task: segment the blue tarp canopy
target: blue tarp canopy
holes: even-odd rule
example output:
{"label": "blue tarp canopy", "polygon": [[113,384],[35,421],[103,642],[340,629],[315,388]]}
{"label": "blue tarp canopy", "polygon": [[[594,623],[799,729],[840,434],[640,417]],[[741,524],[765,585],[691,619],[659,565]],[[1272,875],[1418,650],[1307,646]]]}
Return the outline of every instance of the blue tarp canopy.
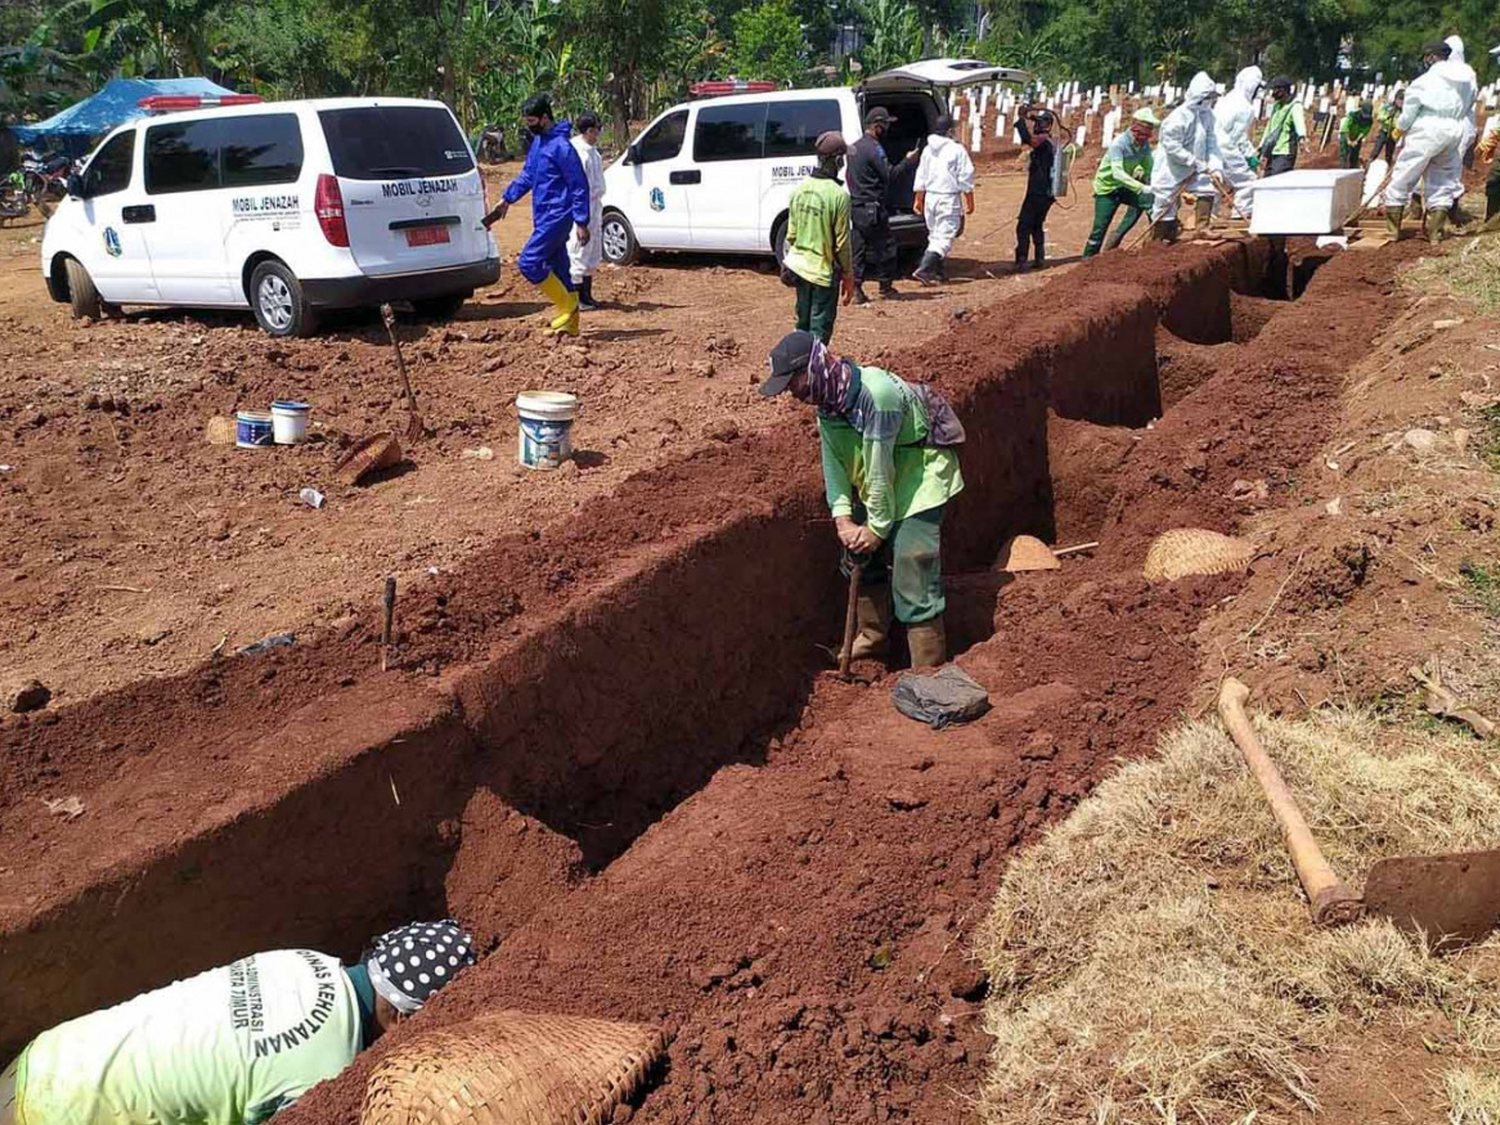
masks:
{"label": "blue tarp canopy", "polygon": [[234,92],[200,76],[170,79],[114,78],[93,95],[36,124],[10,126],[11,130],[24,145],[45,139],[54,149],[70,150],[92,148],[92,142],[118,125],[144,115],[138,104],[141,98],[157,95],[226,95]]}

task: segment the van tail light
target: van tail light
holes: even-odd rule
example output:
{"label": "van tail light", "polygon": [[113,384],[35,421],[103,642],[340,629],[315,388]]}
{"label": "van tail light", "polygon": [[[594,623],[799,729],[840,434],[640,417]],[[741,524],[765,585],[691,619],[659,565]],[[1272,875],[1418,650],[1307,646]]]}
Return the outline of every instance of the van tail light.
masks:
{"label": "van tail light", "polygon": [[330,245],[337,247],[348,247],[350,243],[341,193],[337,178],[329,174],[320,174],[317,181],[315,196],[315,213],[324,236]]}

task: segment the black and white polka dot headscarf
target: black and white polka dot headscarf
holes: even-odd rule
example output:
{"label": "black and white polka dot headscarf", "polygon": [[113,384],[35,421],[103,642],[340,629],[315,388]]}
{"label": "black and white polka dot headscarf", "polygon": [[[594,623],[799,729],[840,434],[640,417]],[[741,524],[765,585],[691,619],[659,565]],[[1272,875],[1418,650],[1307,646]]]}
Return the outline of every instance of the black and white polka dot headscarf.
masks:
{"label": "black and white polka dot headscarf", "polygon": [[473,938],[451,918],[435,922],[418,922],[387,932],[376,939],[366,959],[370,981],[375,991],[401,1013],[411,1014],[419,1010],[433,994],[461,970],[476,963]]}

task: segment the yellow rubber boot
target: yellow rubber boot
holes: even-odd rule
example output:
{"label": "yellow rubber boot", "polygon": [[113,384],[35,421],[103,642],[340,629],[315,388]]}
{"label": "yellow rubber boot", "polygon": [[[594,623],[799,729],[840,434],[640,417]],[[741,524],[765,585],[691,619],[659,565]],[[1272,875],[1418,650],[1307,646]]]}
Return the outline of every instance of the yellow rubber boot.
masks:
{"label": "yellow rubber boot", "polygon": [[579,302],[577,293],[569,289],[555,274],[550,273],[538,284],[541,290],[559,312],[550,322],[553,330],[572,336],[578,336],[580,331]]}

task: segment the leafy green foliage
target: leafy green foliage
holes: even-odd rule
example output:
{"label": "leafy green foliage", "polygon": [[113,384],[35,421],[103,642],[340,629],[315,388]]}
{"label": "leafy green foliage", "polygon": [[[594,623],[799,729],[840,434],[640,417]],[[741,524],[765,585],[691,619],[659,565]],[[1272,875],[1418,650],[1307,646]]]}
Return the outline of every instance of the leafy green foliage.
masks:
{"label": "leafy green foliage", "polygon": [[795,83],[808,70],[801,24],[789,0],[771,1],[742,9],[734,16],[731,63],[738,76],[750,79],[768,79],[785,86]]}

